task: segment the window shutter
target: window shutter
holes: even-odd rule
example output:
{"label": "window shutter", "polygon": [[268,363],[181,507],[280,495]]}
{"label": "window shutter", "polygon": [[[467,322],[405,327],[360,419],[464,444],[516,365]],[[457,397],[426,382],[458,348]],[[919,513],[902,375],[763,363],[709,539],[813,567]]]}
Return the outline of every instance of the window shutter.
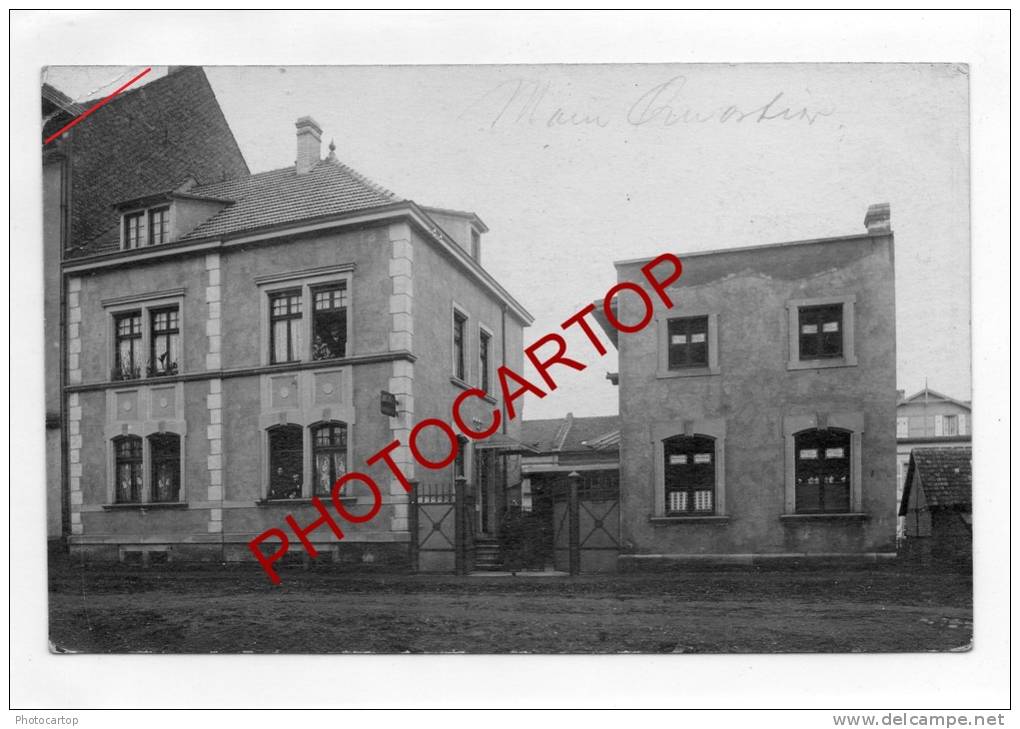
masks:
{"label": "window shutter", "polygon": [[944,416],[935,416],[934,421],[934,436],[942,436],[943,432]]}
{"label": "window shutter", "polygon": [[960,414],[958,418],[958,431],[959,435],[967,435],[969,431],[968,430],[968,416],[964,414]]}

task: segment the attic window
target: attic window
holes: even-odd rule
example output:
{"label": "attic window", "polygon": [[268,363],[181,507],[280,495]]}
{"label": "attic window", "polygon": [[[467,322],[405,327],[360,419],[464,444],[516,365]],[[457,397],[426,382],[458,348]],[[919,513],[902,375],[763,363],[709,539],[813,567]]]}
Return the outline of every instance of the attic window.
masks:
{"label": "attic window", "polygon": [[143,243],[144,235],[144,212],[140,212],[124,216],[124,249],[132,249],[140,247]]}
{"label": "attic window", "polygon": [[149,211],[149,245],[157,245],[169,242],[169,207],[164,207]]}
{"label": "attic window", "polygon": [[122,247],[126,250],[135,249],[147,246],[169,243],[171,238],[170,221],[170,206],[164,206],[128,213],[123,216],[123,238]]}

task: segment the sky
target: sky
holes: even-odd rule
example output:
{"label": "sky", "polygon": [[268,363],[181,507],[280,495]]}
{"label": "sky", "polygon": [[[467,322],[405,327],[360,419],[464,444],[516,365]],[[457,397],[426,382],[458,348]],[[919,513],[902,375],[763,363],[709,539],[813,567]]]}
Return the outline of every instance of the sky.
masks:
{"label": "sky", "polygon": [[[610,65],[205,67],[208,77],[252,172],[290,166],[295,158],[295,119],[309,114],[323,126],[323,154],[332,138],[338,158],[402,197],[427,205],[475,211],[491,229],[483,238],[482,263],[536,318],[524,342],[538,339],[615,283],[615,260],[864,233],[864,214],[871,203],[890,202],[896,243],[897,382],[908,394],[927,386],[955,398],[971,398],[968,73],[967,66],[926,64],[618,64]],[[604,377],[618,367],[613,351],[598,359],[581,334],[568,337],[568,347],[590,365],[585,372],[564,371],[555,394],[526,402],[527,418],[614,414],[618,392]],[[104,96],[139,71],[139,67],[49,67],[43,78],[77,100]],[[157,66],[145,81],[166,73]]]}

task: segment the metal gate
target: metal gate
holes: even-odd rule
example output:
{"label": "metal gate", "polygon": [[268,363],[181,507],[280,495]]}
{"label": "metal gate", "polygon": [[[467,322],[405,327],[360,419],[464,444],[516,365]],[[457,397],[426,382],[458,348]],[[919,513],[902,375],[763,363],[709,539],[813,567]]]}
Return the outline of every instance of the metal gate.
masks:
{"label": "metal gate", "polygon": [[615,571],[620,548],[619,501],[619,490],[617,485],[586,484],[580,475],[566,479],[567,483],[555,493],[553,508],[554,532],[554,559],[556,568],[570,573]]}
{"label": "metal gate", "polygon": [[412,570],[424,572],[453,572],[466,575],[473,567],[474,516],[473,499],[464,479],[459,477],[455,484],[424,484],[412,482],[409,505],[410,558]]}

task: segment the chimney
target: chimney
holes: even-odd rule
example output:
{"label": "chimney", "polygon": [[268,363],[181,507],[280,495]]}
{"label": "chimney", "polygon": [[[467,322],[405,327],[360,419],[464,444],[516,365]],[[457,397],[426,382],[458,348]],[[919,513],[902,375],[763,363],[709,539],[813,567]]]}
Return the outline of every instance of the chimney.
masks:
{"label": "chimney", "polygon": [[297,147],[296,170],[297,174],[306,174],[320,161],[321,147],[321,137],[322,129],[315,120],[310,117],[306,116],[298,119],[295,124],[297,132]]}
{"label": "chimney", "polygon": [[880,235],[891,233],[890,211],[890,207],[889,203],[877,203],[869,206],[864,223],[870,235]]}

